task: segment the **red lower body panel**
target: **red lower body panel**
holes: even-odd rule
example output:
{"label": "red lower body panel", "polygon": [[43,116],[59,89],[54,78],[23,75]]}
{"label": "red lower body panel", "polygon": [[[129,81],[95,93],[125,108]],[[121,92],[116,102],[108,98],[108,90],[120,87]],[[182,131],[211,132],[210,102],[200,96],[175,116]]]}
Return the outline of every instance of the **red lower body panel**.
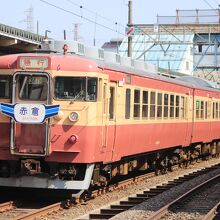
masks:
{"label": "red lower body panel", "polygon": [[[191,123],[178,123],[162,124],[158,123],[150,124],[128,125],[109,126],[104,128],[99,126],[95,127],[91,126],[80,126],[54,125],[50,127],[50,145],[49,147],[50,155],[45,158],[46,161],[57,162],[61,162],[90,163],[102,161],[107,162],[120,160],[123,157],[130,155],[138,154],[177,146],[189,146],[191,139],[193,143],[200,142],[209,142],[212,140],[220,138],[220,123],[216,122],[208,123],[195,123],[194,129]],[[0,160],[11,160],[19,157],[12,157],[9,150],[10,130],[10,126],[6,123],[2,123],[0,126]],[[27,129],[22,131],[17,141],[24,139],[29,146],[28,150],[37,143],[44,142],[46,136],[40,137],[39,134],[34,135],[33,133],[29,134],[31,131]],[[71,141],[71,136],[73,135],[77,138],[75,143]],[[103,137],[106,133],[107,137]]]}
{"label": "red lower body panel", "polygon": [[212,142],[210,141],[220,139],[220,122],[216,121],[218,122],[198,122],[194,123],[193,133],[192,138],[192,143],[202,142],[207,143]]}
{"label": "red lower body panel", "polygon": [[10,143],[10,124],[8,123],[0,123],[0,160],[9,160],[15,158],[11,156],[10,151],[10,147],[9,149]]}
{"label": "red lower body panel", "polygon": [[[130,125],[108,126],[107,137],[107,146],[102,145],[101,127],[96,127],[54,126],[51,131],[51,151],[52,153],[48,160],[53,161],[60,160],[59,155],[63,154],[63,157],[74,160],[74,162],[85,162],[90,163],[100,161],[106,162],[119,160],[125,156],[158,150],[176,146],[189,144],[190,137],[187,137],[187,123],[164,124],[154,123],[156,124],[138,125]],[[77,135],[78,139],[75,144],[71,144],[68,139],[72,135]]]}
{"label": "red lower body panel", "polygon": [[15,145],[17,153],[24,153],[29,154],[27,153],[34,154],[44,154],[44,150],[46,141],[46,124],[24,124],[16,123],[15,128]]}

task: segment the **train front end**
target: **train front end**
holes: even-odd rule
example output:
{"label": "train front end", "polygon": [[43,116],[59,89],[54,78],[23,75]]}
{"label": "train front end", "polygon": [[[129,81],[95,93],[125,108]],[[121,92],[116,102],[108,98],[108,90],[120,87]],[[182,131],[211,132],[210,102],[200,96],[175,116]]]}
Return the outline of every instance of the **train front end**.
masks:
{"label": "train front end", "polygon": [[[94,159],[95,147],[100,144],[96,141],[97,133],[96,119],[94,112],[96,113],[96,107],[98,83],[97,73],[94,72],[93,68],[85,74],[80,59],[74,63],[74,58],[67,58],[62,55],[58,56],[42,55],[10,55],[1,58],[0,83],[0,186],[65,190],[72,190],[77,195],[89,188],[94,168]],[[72,62],[72,66],[68,64]]]}

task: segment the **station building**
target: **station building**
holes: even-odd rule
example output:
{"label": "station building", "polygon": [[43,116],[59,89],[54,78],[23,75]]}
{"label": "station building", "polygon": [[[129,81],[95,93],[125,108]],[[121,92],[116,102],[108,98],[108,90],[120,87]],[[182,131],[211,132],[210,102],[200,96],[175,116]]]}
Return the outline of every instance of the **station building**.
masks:
{"label": "station building", "polygon": [[[144,62],[153,64],[163,69],[166,69],[168,74],[183,73],[189,75],[193,75],[220,83],[220,9],[214,10],[177,10],[175,16],[157,16],[157,20],[156,24],[133,24],[132,26],[134,30],[132,34],[132,59],[136,59],[144,61]],[[128,44],[128,37],[123,39],[123,40],[119,48],[119,54],[122,56],[127,56]]]}

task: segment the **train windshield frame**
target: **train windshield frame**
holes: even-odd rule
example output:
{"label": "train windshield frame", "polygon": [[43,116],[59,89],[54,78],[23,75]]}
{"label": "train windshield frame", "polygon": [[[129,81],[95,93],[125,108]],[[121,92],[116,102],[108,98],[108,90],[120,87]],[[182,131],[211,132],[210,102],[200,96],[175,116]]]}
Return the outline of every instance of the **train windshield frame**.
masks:
{"label": "train windshield frame", "polygon": [[12,76],[10,75],[0,75],[0,99],[11,99],[12,91],[11,93],[12,87]]}
{"label": "train windshield frame", "polygon": [[55,78],[55,91],[54,98],[57,99],[61,100],[82,101],[96,101],[97,99],[98,84],[98,80],[97,77],[83,77],[79,76],[73,77],[61,77],[59,76]]}
{"label": "train windshield frame", "polygon": [[48,88],[48,77],[44,75],[37,75],[21,74],[17,74],[16,76],[16,80],[18,83],[18,89],[19,99],[22,100],[39,101],[43,101],[47,100]]}

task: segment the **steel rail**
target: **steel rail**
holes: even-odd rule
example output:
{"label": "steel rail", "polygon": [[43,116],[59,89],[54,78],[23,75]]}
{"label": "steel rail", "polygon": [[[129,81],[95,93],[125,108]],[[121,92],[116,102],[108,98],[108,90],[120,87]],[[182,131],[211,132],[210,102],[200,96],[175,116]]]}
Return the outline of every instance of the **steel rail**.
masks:
{"label": "steel rail", "polygon": [[188,196],[193,193],[197,190],[214,180],[218,178],[220,178],[220,174],[217,174],[219,175],[214,176],[198,185],[195,187],[194,187],[174,200],[168,204],[164,206],[157,211],[149,217],[148,216],[147,220],[155,220],[159,219],[163,216],[168,213],[170,208],[182,199]]}
{"label": "steel rail", "polygon": [[13,220],[31,220],[35,219],[44,215],[46,215],[52,212],[57,211],[62,208],[62,204],[63,204],[62,202],[58,202],[58,203],[53,204],[39,209],[29,213],[16,218]]}
{"label": "steel rail", "polygon": [[10,202],[1,203],[0,206],[0,212],[3,212],[11,209],[14,208],[15,201],[8,201]]}
{"label": "steel rail", "polygon": [[[200,175],[202,175],[210,171],[211,170],[219,168],[220,163],[218,163],[206,168],[202,168],[198,170],[177,178],[173,180],[158,186],[151,188],[147,191],[143,191],[143,193],[139,193],[135,195],[128,196],[127,199],[124,199],[116,203],[114,202],[110,204],[103,208],[103,207],[100,208],[85,215],[80,216],[75,219],[109,219],[114,216],[122,212],[126,211],[134,206],[139,204],[170,189],[181,184],[186,181],[188,181]],[[127,179],[124,183],[126,184]]]}
{"label": "steel rail", "polygon": [[214,217],[215,217],[217,213],[217,209],[219,208],[220,204],[220,202],[215,206],[207,213],[203,219],[203,220],[207,220],[214,219]]}
{"label": "steel rail", "polygon": [[[176,180],[173,181],[173,183],[168,183],[166,187],[166,185],[159,186],[156,188],[151,189],[148,191],[144,191],[144,194],[137,194],[137,197],[128,197],[128,201],[123,201],[118,205],[114,205],[112,206],[112,210],[110,212],[116,214],[126,210],[129,208],[133,207],[133,206],[142,202],[170,188],[175,185],[177,185],[185,181],[198,175],[204,172],[209,169],[213,169],[213,167],[215,167],[219,165],[220,164],[215,164],[214,166],[204,169],[204,168],[196,171],[196,174],[195,172],[191,173],[186,176],[181,177]],[[150,172],[152,173],[142,174],[142,175],[130,178],[103,188],[101,189],[95,190],[91,192],[92,197],[93,196],[97,196],[108,192],[113,190],[126,188],[128,186],[132,184],[137,184],[137,183],[149,178],[150,177],[155,176],[155,172]],[[51,205],[32,211],[26,214],[24,214],[14,219],[15,220],[30,220],[38,218],[41,216],[44,216],[52,212],[58,211],[62,208],[70,206],[72,204],[70,200],[56,203],[55,203]],[[14,201],[13,203],[12,201],[7,203],[9,208],[13,207]],[[109,212],[108,210],[103,210],[105,213],[105,217],[109,216],[110,218]],[[80,197],[78,200],[74,200],[75,203],[76,201],[80,203]],[[177,168],[177,166],[174,167]],[[0,207],[1,209],[1,204]]]}

